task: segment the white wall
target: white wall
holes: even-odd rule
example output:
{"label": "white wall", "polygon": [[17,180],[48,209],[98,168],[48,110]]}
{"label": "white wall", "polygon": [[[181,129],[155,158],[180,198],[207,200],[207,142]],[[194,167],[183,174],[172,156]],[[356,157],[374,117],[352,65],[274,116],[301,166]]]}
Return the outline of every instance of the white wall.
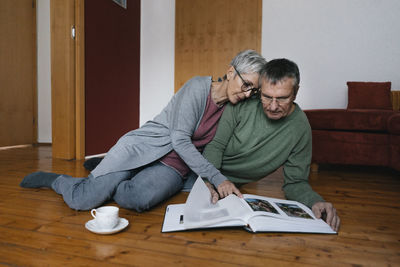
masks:
{"label": "white wall", "polygon": [[[298,63],[301,73],[301,86],[297,101],[303,109],[322,108],[343,108],[347,106],[347,92],[346,81],[352,80],[367,81],[392,81],[392,89],[400,91],[400,76],[398,72],[400,66],[400,1],[396,0],[295,0],[263,0],[262,45],[262,53],[267,59],[286,57]],[[141,0],[141,16],[140,125],[152,118],[165,106],[174,93],[174,38],[175,0]],[[39,142],[48,142],[51,138],[50,61],[49,11],[43,11],[44,7],[48,8],[48,0],[38,0],[38,48],[39,55],[38,76],[39,100]],[[39,35],[45,33],[45,37]]]}
{"label": "white wall", "polygon": [[50,0],[38,0],[37,3],[37,76],[38,104],[38,143],[52,143],[51,114],[51,79],[50,40]]}
{"label": "white wall", "polygon": [[400,90],[400,76],[398,71],[400,67],[400,0],[334,0],[263,0],[262,45],[262,54],[269,60],[274,58],[285,57],[293,60],[299,65],[301,76],[300,90],[297,101],[303,109],[321,108],[345,108],[347,104],[347,81],[391,81],[393,90]]}
{"label": "white wall", "polygon": [[175,0],[141,0],[141,48],[140,71],[140,125],[151,119],[160,112],[174,94],[174,67],[175,13]]}

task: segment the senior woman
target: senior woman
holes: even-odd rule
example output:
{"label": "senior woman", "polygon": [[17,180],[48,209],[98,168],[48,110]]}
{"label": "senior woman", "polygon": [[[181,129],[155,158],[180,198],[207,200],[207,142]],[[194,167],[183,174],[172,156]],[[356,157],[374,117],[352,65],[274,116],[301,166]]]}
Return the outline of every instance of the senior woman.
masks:
{"label": "senior woman", "polygon": [[259,89],[259,73],[267,61],[254,50],[246,50],[241,52],[232,60],[224,78],[219,81],[213,81],[211,77],[195,77],[188,81],[173,97],[164,109],[151,121],[146,122],[143,126],[122,136],[96,168],[91,172],[87,178],[75,178],[65,175],[43,172],[37,172],[27,175],[21,182],[20,187],[33,188],[48,187],[63,195],[64,200],[69,207],[78,210],[88,210],[96,207],[113,198],[122,208],[134,209],[139,212],[147,210],[181,190],[186,176],[191,171],[217,184],[227,179],[201,155],[204,146],[211,141],[215,134],[218,122],[227,102],[234,104],[249,97]]}

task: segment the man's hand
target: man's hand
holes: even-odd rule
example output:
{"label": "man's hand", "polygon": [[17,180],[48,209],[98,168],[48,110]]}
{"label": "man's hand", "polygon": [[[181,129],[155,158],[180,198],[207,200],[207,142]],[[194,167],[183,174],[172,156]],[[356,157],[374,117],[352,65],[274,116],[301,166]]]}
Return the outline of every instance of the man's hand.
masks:
{"label": "man's hand", "polygon": [[317,202],[312,206],[312,210],[314,214],[318,219],[321,218],[335,231],[337,232],[339,228],[340,224],[340,219],[336,212],[336,210],[331,203],[327,202]]}
{"label": "man's hand", "polygon": [[219,196],[216,190],[215,190],[213,185],[208,182],[205,182],[206,185],[210,191],[211,195],[211,200],[214,205],[218,200],[219,198]]}
{"label": "man's hand", "polygon": [[241,193],[236,187],[233,183],[228,180],[226,180],[217,186],[219,187],[217,188],[220,198],[223,198],[233,193],[237,195],[237,196],[241,198],[243,197]]}

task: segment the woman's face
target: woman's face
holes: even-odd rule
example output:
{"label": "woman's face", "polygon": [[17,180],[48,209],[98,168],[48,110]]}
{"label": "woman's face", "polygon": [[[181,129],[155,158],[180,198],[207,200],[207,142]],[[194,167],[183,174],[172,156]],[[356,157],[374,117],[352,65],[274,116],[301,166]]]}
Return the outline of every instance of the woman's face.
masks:
{"label": "woman's face", "polygon": [[258,88],[259,73],[251,73],[245,74],[240,73],[240,77],[236,72],[232,65],[228,70],[227,76],[228,80],[227,95],[229,100],[233,105],[251,96],[251,90],[244,91],[250,89],[248,85],[253,88]]}

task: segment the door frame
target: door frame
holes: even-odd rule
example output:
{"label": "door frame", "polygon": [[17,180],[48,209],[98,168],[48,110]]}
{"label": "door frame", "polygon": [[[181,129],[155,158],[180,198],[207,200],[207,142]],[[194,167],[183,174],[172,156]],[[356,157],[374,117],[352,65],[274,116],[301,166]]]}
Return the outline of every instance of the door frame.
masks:
{"label": "door frame", "polygon": [[[53,158],[69,159],[84,159],[85,155],[85,119],[84,64],[84,0],[51,0],[50,5],[51,29],[51,59],[52,65],[51,70],[52,104],[52,154]],[[75,39],[72,38],[72,29],[75,28]]]}
{"label": "door frame", "polygon": [[75,14],[76,36],[76,48],[75,61],[76,59],[75,67],[76,65],[75,74],[76,75],[75,84],[76,101],[75,110],[75,126],[76,124],[75,136],[76,140],[75,145],[75,151],[76,149],[75,158],[78,159],[85,159],[85,61],[84,24],[84,0],[75,0]]}

